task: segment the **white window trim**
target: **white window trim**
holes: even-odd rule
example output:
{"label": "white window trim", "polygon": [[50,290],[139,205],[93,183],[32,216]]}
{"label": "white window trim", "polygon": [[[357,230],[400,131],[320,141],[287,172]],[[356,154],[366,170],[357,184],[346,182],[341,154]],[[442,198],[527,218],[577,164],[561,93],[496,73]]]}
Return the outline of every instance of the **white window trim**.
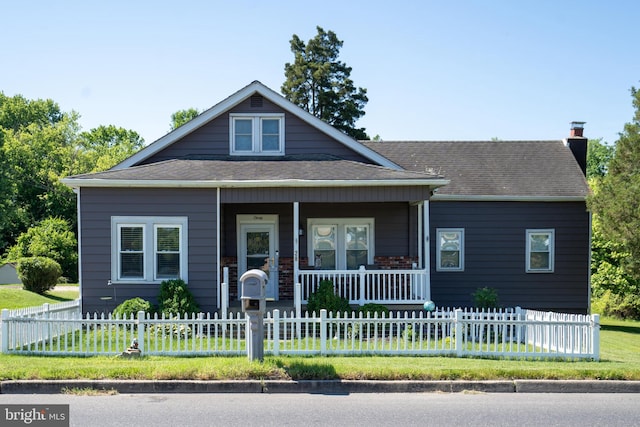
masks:
{"label": "white window trim", "polygon": [[[154,281],[160,281],[173,279],[175,278],[158,278],[158,267],[157,257],[159,253],[158,248],[157,242],[158,242],[157,236],[157,232],[158,228],[178,228],[179,232],[180,238],[178,242],[178,254],[181,255],[183,251],[184,245],[182,241],[182,238],[184,231],[182,224],[161,223],[153,223],[153,242],[154,246],[153,253],[153,258],[154,268],[153,266]],[[179,276],[181,278],[184,265],[182,257],[180,257]],[[173,252],[164,252],[167,253],[175,253]]]}
{"label": "white window trim", "polygon": [[313,226],[336,226],[336,257],[337,255],[336,266],[336,270],[346,270],[346,227],[351,226],[367,226],[369,231],[368,254],[368,264],[374,264],[375,254],[375,222],[374,218],[309,218],[307,221],[307,228],[309,237],[307,239],[307,249],[309,266],[315,266],[315,261],[312,232]]}
{"label": "white window trim", "polygon": [[[553,273],[555,266],[555,229],[526,229],[526,273]],[[548,234],[550,239],[549,246],[549,268],[543,269],[532,269],[530,264],[531,258],[531,245],[530,236],[536,234]]]}
{"label": "white window trim", "polygon": [[[252,113],[231,113],[229,116],[229,151],[231,155],[245,155],[264,156],[285,155],[285,137],[284,133],[285,125],[285,115],[281,113],[264,113],[260,114]],[[262,151],[262,128],[261,123],[262,119],[279,119],[279,150]],[[239,119],[252,120],[252,150],[235,150],[235,126],[234,122]]]}
{"label": "white window trim", "polygon": [[[465,228],[436,228],[436,271],[447,272],[463,272],[465,267],[465,258],[464,254],[465,250]],[[441,254],[440,237],[442,233],[450,233],[455,232],[460,233],[460,250],[459,267],[441,267]]]}
{"label": "white window trim", "polygon": [[[111,283],[160,283],[167,278],[160,279],[156,277],[157,272],[156,259],[156,227],[180,227],[180,272],[179,278],[188,283],[188,217],[158,217],[136,216],[112,216],[111,221]],[[121,278],[120,273],[120,227],[143,227],[143,253],[144,261],[142,278]]]}

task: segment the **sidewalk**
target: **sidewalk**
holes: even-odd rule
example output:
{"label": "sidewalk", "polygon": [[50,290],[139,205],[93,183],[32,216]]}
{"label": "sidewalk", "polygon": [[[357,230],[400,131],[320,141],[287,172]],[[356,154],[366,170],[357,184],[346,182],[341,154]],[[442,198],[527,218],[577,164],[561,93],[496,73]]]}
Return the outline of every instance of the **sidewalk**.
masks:
{"label": "sidewalk", "polygon": [[74,389],[112,390],[122,394],[133,393],[300,393],[323,394],[440,392],[449,393],[472,392],[499,393],[640,393],[640,381],[545,380],[465,381],[365,381],[322,380],[294,381],[174,381],[101,380],[57,380],[51,381],[26,380],[22,381],[0,381],[0,394],[55,394]]}

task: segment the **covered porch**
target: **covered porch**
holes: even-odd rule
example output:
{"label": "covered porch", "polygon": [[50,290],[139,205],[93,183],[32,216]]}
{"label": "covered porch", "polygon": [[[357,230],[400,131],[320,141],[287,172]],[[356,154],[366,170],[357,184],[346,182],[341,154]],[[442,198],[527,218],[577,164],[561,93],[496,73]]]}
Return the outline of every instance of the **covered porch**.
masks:
{"label": "covered porch", "polygon": [[[362,211],[370,212],[371,223],[359,229],[364,233],[359,252],[349,253],[349,260],[342,262],[329,250],[314,242],[314,224],[328,215],[312,203],[296,202],[282,204],[276,209],[271,205],[247,205],[223,206],[218,210],[220,229],[228,229],[219,234],[219,265],[218,308],[223,311],[234,305],[240,296],[238,279],[247,269],[258,268],[266,272],[269,277],[266,305],[299,307],[306,304],[310,295],[316,291],[323,280],[332,281],[336,294],[346,298],[352,306],[374,303],[390,306],[412,306],[421,305],[430,298],[429,201],[428,200],[396,202],[391,208],[381,205],[376,209],[376,203],[363,204],[360,209],[347,209],[358,204],[333,205],[351,211],[341,214],[348,219],[350,214],[361,220]],[[404,217],[402,231],[394,232],[388,224],[387,216]],[[380,213],[385,210],[395,210],[392,214]],[[389,241],[388,235],[393,235],[393,241]],[[328,254],[333,261],[326,262]],[[340,236],[345,241],[354,240]],[[319,262],[321,255],[326,261]],[[230,243],[235,237],[235,245]]]}

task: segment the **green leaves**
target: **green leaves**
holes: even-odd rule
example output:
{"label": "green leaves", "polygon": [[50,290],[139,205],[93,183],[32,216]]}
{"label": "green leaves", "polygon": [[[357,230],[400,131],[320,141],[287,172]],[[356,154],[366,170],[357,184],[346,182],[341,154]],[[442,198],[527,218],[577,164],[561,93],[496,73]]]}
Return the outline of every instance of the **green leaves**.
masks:
{"label": "green leaves", "polygon": [[76,219],[76,197],[71,189],[60,183],[60,179],[66,176],[109,169],[135,153],[144,145],[144,141],[136,132],[112,126],[100,126],[87,132],[81,132],[78,122],[79,116],[76,112],[64,113],[53,100],[28,100],[20,95],[9,97],[0,92],[0,253],[8,246],[14,244],[19,235],[45,218],[57,217],[66,219],[70,227],[75,229]]}
{"label": "green leaves", "polygon": [[[604,170],[606,174],[601,178],[596,178],[589,180],[594,194],[588,198],[588,207],[594,213],[592,246],[593,250],[592,277],[593,293],[595,297],[603,297],[607,291],[617,299],[640,298],[640,92],[632,87],[633,104],[636,109],[633,121],[625,125],[624,130],[616,144],[614,153]],[[606,157],[610,154],[605,151],[600,151]],[[597,177],[599,172],[591,175]],[[597,144],[594,151],[598,149]]]}
{"label": "green leaves", "polygon": [[336,128],[357,139],[368,139],[364,128],[355,128],[355,122],[365,114],[364,108],[368,100],[365,89],[355,87],[354,83],[350,78],[352,68],[338,60],[339,52],[343,44],[333,31],[326,31],[318,26],[317,35],[306,44],[294,33],[290,43],[291,50],[294,55],[294,63],[285,63],[285,81],[280,89],[287,99]]}

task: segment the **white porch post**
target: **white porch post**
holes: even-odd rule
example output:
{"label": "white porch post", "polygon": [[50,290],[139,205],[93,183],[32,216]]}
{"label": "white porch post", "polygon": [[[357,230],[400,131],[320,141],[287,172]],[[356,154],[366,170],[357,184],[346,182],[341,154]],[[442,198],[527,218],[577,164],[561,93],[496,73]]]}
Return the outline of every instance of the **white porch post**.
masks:
{"label": "white porch post", "polygon": [[426,300],[431,300],[430,289],[430,220],[430,209],[429,200],[425,200],[423,203],[423,228],[424,262],[423,264],[425,272],[424,296]]}
{"label": "white porch post", "polygon": [[418,268],[423,268],[423,210],[423,206],[424,202],[422,202],[417,205],[417,219],[418,225],[417,234],[418,256]]}
{"label": "white porch post", "polygon": [[296,285],[299,281],[299,217],[299,202],[293,202],[293,240],[294,244],[293,251],[293,269],[294,271],[293,280],[294,290]]}

